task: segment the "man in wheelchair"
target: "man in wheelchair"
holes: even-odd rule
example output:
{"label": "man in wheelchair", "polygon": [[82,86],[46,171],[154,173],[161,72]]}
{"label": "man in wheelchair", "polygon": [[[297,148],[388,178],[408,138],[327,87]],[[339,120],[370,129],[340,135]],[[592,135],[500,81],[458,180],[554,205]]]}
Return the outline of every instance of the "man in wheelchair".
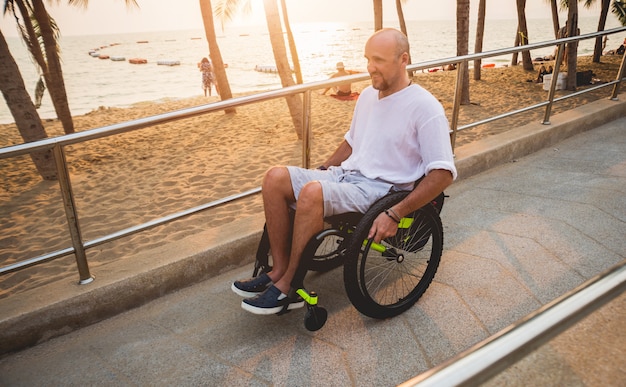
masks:
{"label": "man in wheelchair", "polygon": [[[271,314],[304,306],[304,301],[294,293],[291,284],[307,242],[317,233],[323,229],[325,217],[348,212],[366,212],[371,205],[391,191],[412,191],[406,198],[381,213],[372,224],[368,237],[376,242],[395,235],[401,218],[429,203],[454,181],[456,174],[449,135],[449,125],[443,108],[436,98],[427,91],[410,80],[406,68],[409,56],[409,44],[405,35],[394,29],[383,29],[372,35],[365,44],[365,56],[372,84],[363,91],[356,104],[351,125],[342,142],[332,156],[315,171],[287,165],[272,167],[265,175],[262,185],[262,193],[266,223],[273,260],[272,270],[250,279],[235,281],[231,290],[245,298],[242,302],[243,309],[256,314]],[[415,188],[414,183],[423,177]]]}

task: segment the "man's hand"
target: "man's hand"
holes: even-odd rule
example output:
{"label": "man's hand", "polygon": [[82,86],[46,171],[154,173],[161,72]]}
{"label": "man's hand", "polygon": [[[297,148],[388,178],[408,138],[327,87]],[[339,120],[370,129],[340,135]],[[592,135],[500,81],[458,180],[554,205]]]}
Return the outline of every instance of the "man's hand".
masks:
{"label": "man's hand", "polygon": [[384,212],[383,212],[377,216],[372,225],[368,234],[368,239],[373,239],[377,243],[386,238],[394,236],[396,234],[398,227],[398,223],[391,218]]}

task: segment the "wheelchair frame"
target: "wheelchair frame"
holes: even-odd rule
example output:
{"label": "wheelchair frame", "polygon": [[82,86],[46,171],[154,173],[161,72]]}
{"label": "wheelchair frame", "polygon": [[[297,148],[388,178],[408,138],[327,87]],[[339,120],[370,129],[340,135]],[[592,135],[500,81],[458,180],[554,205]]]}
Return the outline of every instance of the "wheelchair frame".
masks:
{"label": "wheelchair frame", "polygon": [[[307,311],[304,318],[304,326],[311,331],[316,331],[326,323],[327,311],[318,304],[317,292],[306,290],[304,280],[308,271],[328,271],[343,265],[344,284],[348,297],[355,308],[363,314],[373,318],[382,319],[397,316],[413,306],[428,288],[438,268],[443,248],[443,230],[439,214],[446,196],[442,193],[430,203],[401,219],[396,235],[377,243],[366,238],[374,219],[388,208],[404,199],[410,191],[392,192],[373,204],[366,213],[347,213],[326,218],[325,223],[328,227],[314,235],[304,249],[299,266],[292,282],[292,290],[307,303]],[[257,250],[253,277],[271,271],[269,238],[265,227]],[[288,312],[286,306],[278,315]]]}

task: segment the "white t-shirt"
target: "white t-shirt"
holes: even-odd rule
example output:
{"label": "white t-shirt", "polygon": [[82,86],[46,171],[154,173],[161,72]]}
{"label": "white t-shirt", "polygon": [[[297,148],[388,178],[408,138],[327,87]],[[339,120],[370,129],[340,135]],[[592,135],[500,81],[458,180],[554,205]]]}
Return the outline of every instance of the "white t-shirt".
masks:
{"label": "white t-shirt", "polygon": [[457,176],[449,135],[449,124],[442,106],[434,96],[418,85],[411,85],[383,99],[378,99],[378,91],[370,86],[363,90],[357,101],[350,129],[344,137],[352,149],[352,155],[340,165],[346,170],[354,170],[371,179],[378,179],[401,186],[414,182],[434,169],[450,170],[455,180]]}

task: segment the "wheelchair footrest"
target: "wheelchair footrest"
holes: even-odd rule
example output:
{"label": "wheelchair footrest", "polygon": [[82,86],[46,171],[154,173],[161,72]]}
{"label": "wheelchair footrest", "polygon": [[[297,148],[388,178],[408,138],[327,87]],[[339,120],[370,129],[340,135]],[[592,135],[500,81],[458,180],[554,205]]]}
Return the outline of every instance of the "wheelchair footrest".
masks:
{"label": "wheelchair footrest", "polygon": [[318,297],[315,291],[308,292],[304,289],[300,289],[296,290],[296,293],[301,297],[302,297],[305,302],[309,305],[317,305],[318,301]]}

